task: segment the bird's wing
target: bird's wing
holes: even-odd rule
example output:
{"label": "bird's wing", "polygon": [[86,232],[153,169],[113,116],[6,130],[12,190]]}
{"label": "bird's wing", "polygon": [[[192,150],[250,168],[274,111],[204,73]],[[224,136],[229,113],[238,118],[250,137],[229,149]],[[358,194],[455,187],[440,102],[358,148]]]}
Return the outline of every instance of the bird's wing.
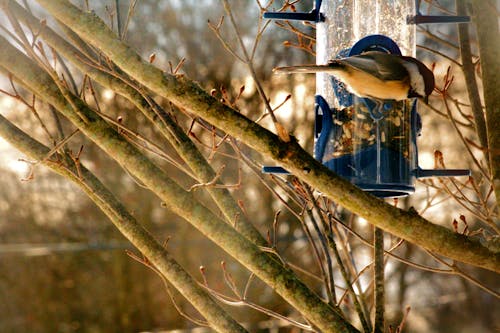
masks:
{"label": "bird's wing", "polygon": [[400,80],[405,78],[408,74],[407,70],[397,58],[397,56],[375,51],[367,52],[360,55],[353,56],[343,59],[333,60],[333,62],[339,62],[353,67],[368,73],[382,80]]}

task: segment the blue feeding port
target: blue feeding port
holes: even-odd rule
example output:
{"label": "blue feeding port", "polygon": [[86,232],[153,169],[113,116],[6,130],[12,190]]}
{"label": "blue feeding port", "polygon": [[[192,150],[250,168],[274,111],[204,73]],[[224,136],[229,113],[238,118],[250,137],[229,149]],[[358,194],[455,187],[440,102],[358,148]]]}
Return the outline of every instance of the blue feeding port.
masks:
{"label": "blue feeding port", "polygon": [[319,160],[330,169],[363,189],[379,197],[399,197],[413,193],[416,176],[416,146],[415,141],[417,125],[419,120],[415,107],[415,103],[410,101],[385,103],[382,111],[374,111],[379,107],[370,101],[354,96],[349,96],[353,103],[341,109],[330,108],[322,96],[317,95],[315,112],[316,116],[316,125],[315,158]]}

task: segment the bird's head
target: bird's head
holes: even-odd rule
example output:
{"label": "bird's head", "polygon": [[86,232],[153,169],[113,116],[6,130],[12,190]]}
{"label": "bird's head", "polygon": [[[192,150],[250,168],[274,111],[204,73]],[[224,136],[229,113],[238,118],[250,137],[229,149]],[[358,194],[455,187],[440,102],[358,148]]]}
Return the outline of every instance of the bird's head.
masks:
{"label": "bird's head", "polygon": [[410,57],[405,57],[409,62],[410,66],[406,66],[408,70],[410,79],[410,89],[408,95],[409,98],[417,97],[422,98],[427,104],[428,98],[434,89],[435,85],[434,73],[421,62],[414,58]]}

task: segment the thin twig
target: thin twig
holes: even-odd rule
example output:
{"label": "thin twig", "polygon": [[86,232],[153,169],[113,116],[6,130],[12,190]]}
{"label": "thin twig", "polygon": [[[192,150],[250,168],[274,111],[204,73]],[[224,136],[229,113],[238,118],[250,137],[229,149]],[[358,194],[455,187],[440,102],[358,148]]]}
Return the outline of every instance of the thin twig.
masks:
{"label": "thin twig", "polygon": [[128,27],[131,19],[135,11],[135,7],[137,2],[137,0],[131,0],[130,2],[126,20],[123,28],[121,36],[120,35],[121,40],[125,40],[126,39],[126,35],[128,31]]}
{"label": "thin twig", "polygon": [[285,142],[290,142],[290,137],[288,133],[284,127],[279,123],[275,115],[265,92],[257,76],[252,59],[249,55],[240,33],[234,17],[228,0],[222,0],[225,10],[229,17],[242,51],[244,56],[245,63],[247,64],[260,96],[264,103],[266,107],[267,111],[270,115],[276,129],[277,133],[281,140]]}
{"label": "thin twig", "polygon": [[150,269],[159,276],[172,302],[172,303],[177,311],[181,316],[197,325],[205,327],[209,326],[208,322],[200,319],[194,318],[183,311],[181,307],[177,303],[170,288],[168,281],[159,270],[150,263],[146,258],[142,258],[130,251],[126,251],[127,255],[138,262]]}
{"label": "thin twig", "polygon": [[374,328],[373,333],[384,333],[385,323],[385,294],[384,271],[384,233],[382,229],[373,226],[374,232],[374,252],[373,250],[374,263],[373,267],[374,273],[374,305],[375,311]]}
{"label": "thin twig", "polygon": [[500,293],[499,293],[483,284],[476,279],[462,271],[454,262],[450,264],[433,253],[429,251],[424,249],[430,256],[440,263],[448,267],[449,267],[452,272],[450,274],[456,275],[461,277],[472,283],[478,287],[482,289],[488,293],[496,297],[496,298],[500,298]]}
{"label": "thin twig", "polygon": [[[321,231],[317,222],[313,215],[312,211],[308,210],[307,209],[310,220],[314,227],[322,246],[323,254],[326,260],[325,264],[327,268],[327,272],[326,277],[328,277],[328,282],[324,285],[326,286],[331,299],[333,303],[337,303],[337,299],[335,291],[335,286],[333,274],[333,267],[331,258],[330,254],[328,250],[327,240],[323,232]],[[311,202],[319,217],[321,221],[323,226],[327,226],[327,223],[324,219],[323,215],[315,198],[311,190],[307,184],[303,183],[302,184],[307,194],[309,202]]]}
{"label": "thin twig", "polygon": [[308,331],[317,332],[312,326],[305,324],[299,322],[295,320],[268,309],[245,299],[239,298],[233,298],[225,295],[205,285],[200,285],[204,288],[214,297],[221,302],[228,305],[235,306],[246,306],[263,313],[274,318],[287,322],[291,325],[302,329]]}
{"label": "thin twig", "polygon": [[[371,326],[370,322],[366,313],[363,309],[359,301],[356,293],[353,287],[353,284],[350,280],[349,276],[341,258],[340,253],[335,242],[332,232],[327,234],[328,243],[333,252],[339,267],[342,276],[353,301],[355,308],[357,312],[362,326],[365,332],[371,332]],[[331,219],[329,223],[331,224]]]}
{"label": "thin twig", "polygon": [[422,45],[418,44],[417,47],[418,48],[425,50],[440,56],[446,59],[451,62],[460,67],[462,66],[458,61],[447,55],[441,52],[429,47]]}

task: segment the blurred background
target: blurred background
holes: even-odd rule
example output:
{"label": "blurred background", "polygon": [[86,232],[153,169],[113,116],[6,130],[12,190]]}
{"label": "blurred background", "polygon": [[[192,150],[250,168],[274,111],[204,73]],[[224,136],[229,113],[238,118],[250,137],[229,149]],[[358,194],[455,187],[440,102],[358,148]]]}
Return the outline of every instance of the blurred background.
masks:
{"label": "blurred background", "polygon": [[[83,193],[67,181],[40,166],[31,167],[20,154],[0,138],[0,332],[150,332],[194,329],[195,325],[179,315],[160,278],[146,267],[130,258],[125,250],[133,250],[125,239]],[[137,2],[126,39],[145,59],[155,54],[155,65],[166,70],[185,59],[180,72],[197,81],[207,90],[226,90],[229,96],[237,96],[243,85],[244,90],[236,105],[242,113],[255,120],[265,111],[247,68],[227,51],[207,25],[207,20],[217,23],[224,12],[220,2],[215,0],[142,0]],[[406,332],[487,332],[499,328],[500,308],[497,299],[460,277],[421,270],[388,258],[386,271],[388,323],[399,324],[406,306],[411,306]],[[163,208],[159,199],[139,186],[131,177],[90,142],[80,136],[70,142],[75,152],[84,143],[83,161],[160,240],[170,238],[168,248],[186,269],[201,280],[199,267],[204,265],[209,284],[215,289],[229,292],[223,281],[219,262],[224,261],[241,288],[250,274],[187,223]],[[313,116],[314,76],[273,77],[271,70],[278,65],[314,62],[314,54],[292,46],[297,43],[295,34],[271,23],[261,37],[255,56],[256,74],[274,106],[280,104],[291,94],[291,98],[277,112],[277,116],[304,148],[313,152]],[[314,276],[318,272],[299,222],[260,180],[261,175],[231,158],[219,154],[212,160],[215,166],[227,165],[222,178],[228,185],[241,182],[240,187],[231,190],[253,222],[264,235],[270,230],[277,210],[282,210],[278,232],[280,254],[313,274],[298,274],[321,293],[320,283]],[[421,110],[424,132],[419,140],[420,164],[423,168],[434,168],[434,150],[442,151],[448,168],[475,168],[449,120],[431,109]],[[463,214],[471,230],[481,225],[474,215],[439,189],[439,181],[418,184],[415,195],[399,201],[400,208],[414,207],[432,221],[450,227]],[[96,85],[97,98],[105,113],[115,118],[120,116],[125,124],[155,142],[174,157],[174,152],[131,105],[113,92]],[[28,107],[3,94],[0,98],[0,112],[41,141],[49,140]],[[256,36],[260,10],[255,1],[231,1],[243,39],[251,46]],[[468,103],[460,69],[439,54],[417,47],[417,57],[428,64],[436,63],[437,85],[451,63],[451,72],[456,76],[452,94],[460,101]],[[428,29],[451,43],[450,47],[429,37],[429,32],[417,30],[417,44],[436,49],[454,59],[458,58],[456,25],[448,25]],[[259,282],[255,282],[250,298],[265,307],[286,315],[294,312],[282,299]],[[129,0],[112,1],[80,1],[81,7],[88,6],[109,23],[118,3],[123,21],[129,8]],[[265,331],[270,317],[248,308],[231,308],[231,312],[242,322],[255,324],[253,331]],[[428,266],[439,267],[432,258],[411,244],[403,244],[398,250],[399,255]],[[466,266],[466,271],[491,288],[499,288],[498,275]],[[370,251],[354,238],[351,244],[360,265],[368,263]],[[185,187],[192,185],[182,172],[166,163],[159,161]],[[195,312],[180,294],[173,293],[176,305],[190,315],[196,316]],[[371,227],[363,220],[351,217],[357,231],[369,238]],[[192,130],[200,145],[211,137],[196,124]],[[46,106],[40,105],[37,111],[47,124],[54,127]],[[178,120],[187,130],[192,119],[177,111]],[[310,10],[312,1],[302,1],[296,5],[298,10]],[[39,18],[46,17],[33,1],[27,1]],[[454,1],[440,0],[439,5],[454,11]],[[10,82],[1,76],[0,88],[11,92]],[[466,137],[476,140],[470,126],[461,128]],[[222,32],[230,43],[236,42],[230,28]],[[260,163],[273,164],[250,151],[246,152]],[[301,25],[301,31],[314,36],[314,28]],[[442,106],[436,97],[430,101],[440,111]],[[282,187],[267,181],[282,196]],[[271,129],[272,125],[266,117],[261,123]],[[9,26],[4,16],[0,16],[2,26]],[[75,77],[80,84],[84,78],[75,72]],[[482,159],[481,151],[476,150],[477,159]],[[26,179],[32,170],[33,178]],[[230,153],[229,147],[222,152]]]}

